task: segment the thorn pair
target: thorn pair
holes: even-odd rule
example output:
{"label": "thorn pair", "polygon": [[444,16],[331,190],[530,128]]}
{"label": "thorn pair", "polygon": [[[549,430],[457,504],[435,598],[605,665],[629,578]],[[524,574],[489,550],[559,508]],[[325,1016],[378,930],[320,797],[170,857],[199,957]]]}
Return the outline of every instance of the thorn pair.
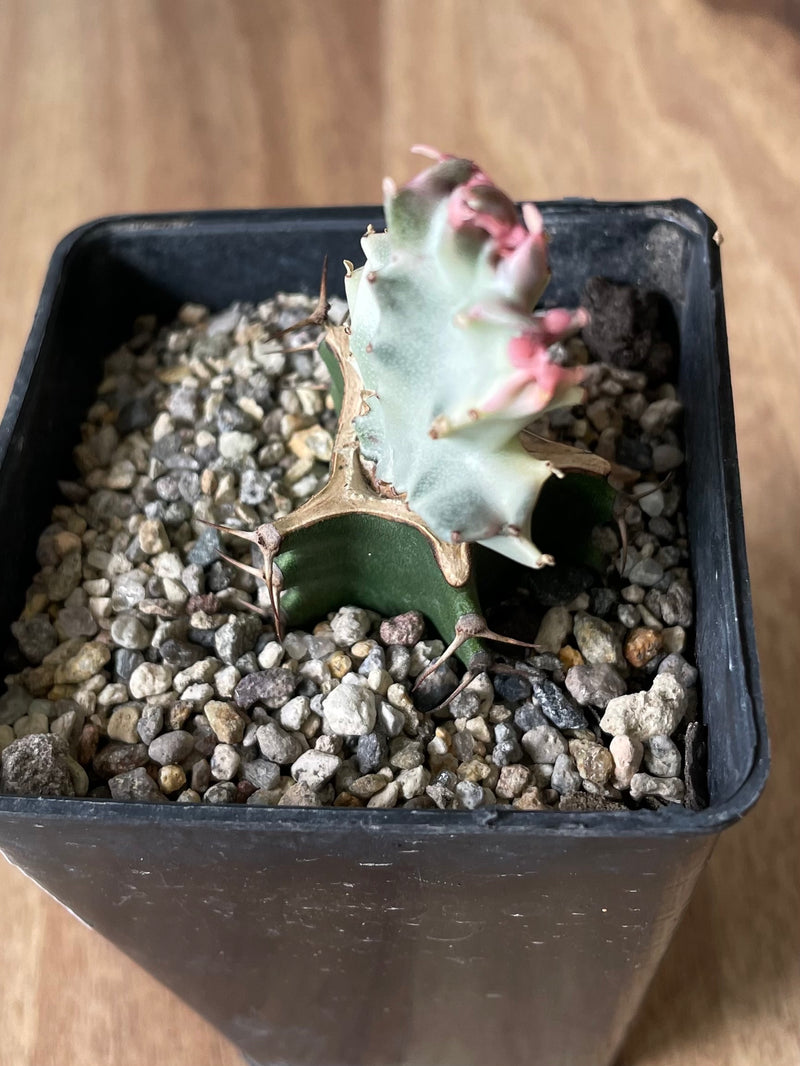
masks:
{"label": "thorn pair", "polygon": [[283,641],[282,625],[278,602],[278,594],[280,590],[280,574],[275,572],[277,568],[272,566],[280,550],[282,538],[277,528],[269,523],[263,524],[253,531],[242,530],[199,519],[204,524],[221,532],[247,541],[256,545],[259,549],[264,560],[263,569],[241,562],[218,550],[219,557],[231,565],[265,582],[267,586],[277,639]]}
{"label": "thorn pair", "polygon": [[[444,652],[419,675],[411,691],[416,691],[439,667],[447,662],[468,639],[486,639],[528,648],[535,648],[534,644],[499,634],[489,629],[485,619],[477,613],[470,613],[461,616],[456,622],[454,639]],[[478,674],[471,676],[469,670],[456,690],[442,706],[449,702]]]}

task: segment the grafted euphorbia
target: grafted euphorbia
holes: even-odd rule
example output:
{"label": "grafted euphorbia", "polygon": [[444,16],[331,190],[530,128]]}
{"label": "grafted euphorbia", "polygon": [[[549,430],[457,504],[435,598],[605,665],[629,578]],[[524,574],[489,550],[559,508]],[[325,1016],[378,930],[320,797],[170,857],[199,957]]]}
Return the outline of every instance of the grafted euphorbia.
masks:
{"label": "grafted euphorbia", "polygon": [[[552,561],[531,542],[531,516],[543,483],[562,467],[587,470],[585,453],[561,447],[535,457],[522,445],[520,433],[532,417],[551,407],[579,402],[578,372],[553,363],[550,347],[586,321],[582,311],[533,311],[548,281],[547,246],[540,213],[528,203],[520,215],[510,201],[473,162],[422,149],[435,163],[399,190],[389,179],[384,184],[387,231],[378,233],[371,226],[361,241],[367,262],[357,270],[347,261],[346,287],[351,316],[349,327],[328,330],[327,353],[338,362],[342,388],[341,416],[327,485],[298,509],[252,532],[226,530],[253,543],[262,557],[262,567],[244,566],[267,581],[277,623],[282,611],[300,625],[349,600],[388,614],[421,609],[465,660],[482,653],[470,638],[493,637],[479,611],[470,542],[480,542],[533,568]],[[323,289],[315,322],[325,315]]]}

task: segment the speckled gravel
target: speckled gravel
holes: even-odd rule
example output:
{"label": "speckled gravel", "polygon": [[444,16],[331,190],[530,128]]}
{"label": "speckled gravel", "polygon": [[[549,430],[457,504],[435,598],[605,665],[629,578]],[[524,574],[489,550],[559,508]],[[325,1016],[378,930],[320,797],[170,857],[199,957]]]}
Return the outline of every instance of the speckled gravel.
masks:
{"label": "speckled gravel", "polygon": [[[187,304],[174,325],[156,332],[152,319],[139,320],[132,340],[112,355],[74,455],[80,478],[61,485],[64,497],[38,542],[38,571],[14,630],[19,666],[0,701],[0,788],[4,793],[95,797],[154,802],[472,810],[497,804],[521,810],[621,810],[696,802],[684,786],[684,734],[695,735],[697,671],[685,656],[693,615],[681,487],[680,404],[671,385],[650,386],[644,373],[594,363],[586,366],[587,404],[540,419],[535,432],[595,450],[612,462],[628,550],[613,525],[595,529],[596,544],[610,559],[607,579],[540,572],[528,610],[538,646],[525,660],[500,659],[506,670],[481,674],[441,709],[458,684],[459,664],[444,666],[415,691],[415,679],[444,650],[415,611],[389,619],[347,604],[307,632],[289,632],[282,645],[257,609],[269,607],[264,585],[219,558],[220,536],[198,519],[249,528],[288,513],[325,483],[336,421],[313,329],[276,336],[309,313],[313,302],[301,295],[281,295],[256,307],[237,305],[217,315]],[[575,339],[561,356],[587,364],[584,345]]]}

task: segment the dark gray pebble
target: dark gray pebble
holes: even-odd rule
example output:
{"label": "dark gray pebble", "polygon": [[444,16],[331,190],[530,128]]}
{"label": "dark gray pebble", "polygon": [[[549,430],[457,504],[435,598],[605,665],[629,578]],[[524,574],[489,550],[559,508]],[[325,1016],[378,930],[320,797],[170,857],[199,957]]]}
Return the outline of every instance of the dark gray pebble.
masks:
{"label": "dark gray pebble", "polygon": [[261,758],[256,758],[242,764],[242,773],[245,780],[249,782],[257,788],[270,789],[276,787],[280,776],[280,767],[274,762]]}
{"label": "dark gray pebble", "polygon": [[515,673],[495,672],[492,676],[493,685],[498,701],[508,704],[521,702],[530,698],[531,692],[531,686],[527,678]]}
{"label": "dark gray pebble", "polygon": [[295,694],[298,678],[290,671],[280,667],[274,667],[269,669],[249,674],[241,679],[234,690],[234,699],[239,706],[246,710],[259,702],[272,710],[281,707]]}
{"label": "dark gray pebble", "polygon": [[18,642],[20,649],[25,657],[30,663],[38,665],[46,655],[53,651],[58,643],[58,638],[55,630],[49,618],[44,614],[37,614],[27,620],[14,622],[11,627],[12,633]]}
{"label": "dark gray pebble", "polygon": [[542,606],[549,607],[567,604],[593,584],[596,579],[593,571],[587,567],[562,564],[531,571],[529,579],[535,598]]}
{"label": "dark gray pebble", "polygon": [[197,565],[204,568],[209,566],[217,559],[220,546],[220,536],[217,530],[207,527],[202,530],[197,540],[187,554],[187,561],[191,564]]}
{"label": "dark gray pebble", "polygon": [[196,645],[172,638],[170,638],[161,642],[158,649],[161,660],[164,664],[169,666],[176,672],[183,670],[194,664],[201,657],[201,651]]}
{"label": "dark gray pebble", "polygon": [[127,682],[135,669],[144,662],[144,655],[139,651],[130,650],[121,648],[114,651],[112,659],[115,680]]}
{"label": "dark gray pebble", "polygon": [[414,694],[414,704],[420,711],[427,712],[437,707],[452,694],[458,684],[458,679],[454,672],[444,663],[421,684]]}
{"label": "dark gray pebble", "polygon": [[175,730],[157,737],[151,742],[147,750],[149,758],[160,765],[180,764],[192,751],[195,745],[195,738],[189,733],[182,730]]}
{"label": "dark gray pebble", "polygon": [[125,403],[119,411],[116,423],[117,431],[123,436],[138,430],[150,427],[155,419],[155,410],[151,396],[138,396]]}
{"label": "dark gray pebble", "polygon": [[616,461],[622,465],[638,471],[646,471],[652,467],[652,449],[650,445],[638,438],[623,435],[618,438],[616,446]]}
{"label": "dark gray pebble", "polygon": [[184,439],[191,435],[191,430],[183,430],[166,434],[153,443],[149,452],[153,458],[164,460],[176,453],[181,451]]}
{"label": "dark gray pebble", "polygon": [[233,782],[229,781],[217,783],[208,788],[203,795],[203,802],[214,805],[219,805],[232,803],[236,802],[237,796],[237,787]]}
{"label": "dark gray pebble", "polygon": [[386,738],[374,732],[369,734],[359,736],[356,748],[356,757],[360,772],[364,775],[377,772],[385,762],[388,754],[388,748]]}
{"label": "dark gray pebble", "polygon": [[206,575],[206,583],[208,591],[216,593],[224,590],[230,587],[234,573],[233,567],[223,561],[218,559],[210,565]]}
{"label": "dark gray pebble", "polygon": [[587,721],[584,714],[571,698],[567,695],[553,682],[543,675],[536,677],[532,675],[530,679],[532,692],[532,699],[537,703],[546,717],[559,729],[573,729],[586,727]]}
{"label": "dark gray pebble", "polygon": [[619,594],[613,588],[595,587],[590,590],[590,613],[597,616],[605,618],[609,616],[615,606],[619,601]]}
{"label": "dark gray pebble", "polygon": [[698,676],[698,670],[686,661],[682,655],[673,653],[666,656],[658,665],[658,673],[670,672],[675,676],[684,689],[690,689],[696,685]]}
{"label": "dark gray pebble", "polygon": [[145,765],[148,760],[148,752],[146,744],[129,744],[121,742],[115,742],[107,745],[96,754],[92,763],[95,773],[102,778],[106,779]]}
{"label": "dark gray pebble", "polygon": [[569,669],[566,676],[566,686],[572,697],[582,706],[592,706],[604,709],[610,700],[625,694],[626,690],[625,681],[611,664],[603,663],[601,664],[585,664],[577,665]]}
{"label": "dark gray pebble", "polygon": [[149,775],[144,767],[140,767],[122,773],[110,778],[108,785],[112,798],[118,800],[148,802],[168,802],[156,783]]}
{"label": "dark gray pebble", "polygon": [[251,649],[261,625],[255,616],[251,617],[238,615],[233,617],[215,632],[214,644],[217,655],[224,663],[232,665]]}

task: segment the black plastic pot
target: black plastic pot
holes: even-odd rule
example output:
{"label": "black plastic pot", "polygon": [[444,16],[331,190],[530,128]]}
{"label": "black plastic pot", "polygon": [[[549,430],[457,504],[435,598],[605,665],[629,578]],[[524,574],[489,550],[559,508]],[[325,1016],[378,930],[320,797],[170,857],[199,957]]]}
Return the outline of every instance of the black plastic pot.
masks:
{"label": "black plastic pot", "polygon": [[[11,861],[191,1004],[258,1063],[298,1066],[465,1066],[533,1058],[547,1066],[602,1066],[612,1060],[719,832],[740,818],[763,789],[768,762],[743,536],[718,252],[711,221],[691,203],[601,204],[579,201],[544,205],[554,271],[548,301],[574,305],[587,275],[599,274],[659,291],[671,302],[680,331],[680,387],[685,404],[691,551],[697,598],[696,654],[701,673],[702,715],[708,729],[710,805],[698,814],[681,808],[619,813],[459,812],[134,805],[108,801],[0,797],[0,844]],[[134,315],[153,311],[167,319],[185,299],[221,308],[235,299],[258,300],[279,289],[314,289],[325,251],[333,263],[353,255],[366,223],[382,221],[377,208],[133,216],[91,223],[67,237],[55,252],[0,436],[0,555],[2,632],[19,613],[34,565],[35,544],[56,496],[56,478],[70,475],[70,453],[108,352],[129,335]]]}

